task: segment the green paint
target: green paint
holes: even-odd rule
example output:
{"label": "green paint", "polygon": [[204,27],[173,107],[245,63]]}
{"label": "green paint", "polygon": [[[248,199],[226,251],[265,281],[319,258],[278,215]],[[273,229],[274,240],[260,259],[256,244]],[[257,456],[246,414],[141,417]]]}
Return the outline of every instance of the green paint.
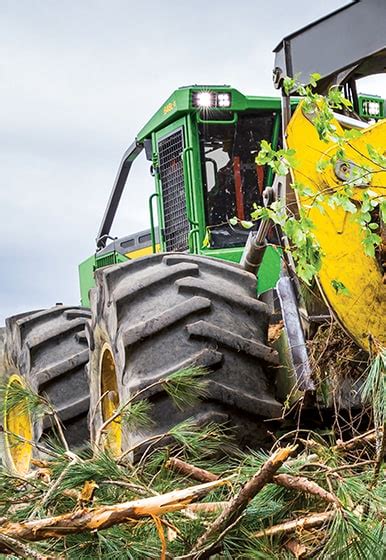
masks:
{"label": "green paint", "polygon": [[[359,94],[358,96],[359,116],[367,120],[371,119],[378,120],[382,119],[386,116],[385,113],[385,100],[379,96],[375,95]],[[369,112],[370,105],[374,106],[378,105],[379,110],[377,114],[373,114],[371,110]]]}
{"label": "green paint", "polygon": [[90,307],[89,290],[95,286],[94,274],[96,269],[109,266],[129,260],[129,258],[115,251],[111,251],[100,255],[93,255],[89,257],[79,265],[79,278],[80,284],[81,306]]}
{"label": "green paint", "polygon": [[94,278],[95,262],[95,255],[92,255],[85,260],[80,264],[78,268],[79,274],[80,292],[81,298],[81,305],[86,307],[90,307],[89,291],[95,284]]}
{"label": "green paint", "polygon": [[[153,133],[165,128],[167,125],[188,114],[193,115],[197,115],[198,109],[192,105],[192,94],[197,91],[208,90],[219,92],[230,93],[232,101],[231,106],[229,110],[238,112],[248,110],[279,111],[281,106],[280,98],[273,97],[249,96],[243,94],[234,88],[222,86],[190,86],[188,87],[182,87],[174,91],[170,97],[165,101],[159,109],[143,128],[139,132],[137,136],[137,141],[142,141]],[[212,111],[214,121],[216,112],[220,112],[223,110],[214,108],[210,110]]]}
{"label": "green paint", "polygon": [[[254,111],[271,112],[276,114],[271,141],[273,146],[277,144],[280,131],[280,116],[281,102],[279,98],[244,95],[236,89],[224,86],[193,86],[176,89],[137,135],[137,141],[141,143],[146,139],[152,139],[153,165],[155,172],[155,193],[148,202],[157,209],[159,227],[161,231],[160,240],[161,251],[165,251],[165,243],[161,233],[165,226],[162,201],[162,191],[159,174],[157,170],[158,162],[157,146],[159,140],[179,128],[183,128],[185,149],[182,155],[184,163],[184,176],[186,188],[186,202],[188,218],[190,223],[189,252],[197,254],[202,254],[239,263],[243,248],[216,250],[210,249],[203,251],[202,246],[206,230],[205,204],[198,130],[198,124],[201,119],[199,110],[192,105],[193,93],[204,90],[231,94],[231,106],[225,110],[231,113],[231,122],[223,119],[224,109],[216,108],[211,109],[210,120],[219,124],[229,124],[237,121],[239,114]],[[79,269],[81,297],[82,305],[89,306],[89,291],[94,285],[94,271],[98,268],[126,261],[126,257],[114,251],[97,256],[93,255],[80,264]],[[280,259],[271,248],[267,248],[258,277],[258,291],[263,292],[275,285],[279,274]],[[149,222],[152,234],[153,252],[155,247],[154,232],[154,216],[149,206]],[[273,179],[272,173],[267,172],[266,184],[271,184]],[[127,182],[130,189],[130,175]]]}
{"label": "green paint", "polygon": [[[280,250],[272,246],[267,246],[259,270],[257,281],[257,292],[260,294],[265,292],[275,287],[280,275],[281,259]],[[239,263],[241,259],[244,248],[240,247],[241,248],[221,249],[206,249],[201,251],[201,254],[209,257],[222,259],[222,260]]]}
{"label": "green paint", "polygon": [[257,290],[259,294],[266,292],[275,287],[280,276],[281,262],[281,256],[280,249],[273,246],[268,246],[265,250],[264,256],[258,272]]}

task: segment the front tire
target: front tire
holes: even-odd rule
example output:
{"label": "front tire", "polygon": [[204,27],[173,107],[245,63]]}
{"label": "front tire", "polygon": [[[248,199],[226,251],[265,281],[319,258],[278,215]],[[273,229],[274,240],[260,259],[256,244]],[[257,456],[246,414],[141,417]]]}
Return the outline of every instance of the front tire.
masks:
{"label": "front tire", "polygon": [[269,315],[267,306],[256,299],[256,278],[238,265],[200,256],[181,254],[158,254],[99,270],[96,274],[96,286],[91,293],[92,318],[90,348],[90,407],[92,422],[90,429],[93,442],[102,425],[116,410],[119,404],[123,404],[140,390],[178,370],[192,366],[201,366],[209,369],[207,395],[198,405],[182,411],[177,409],[159,385],[144,395],[152,404],[154,424],[150,430],[131,432],[116,420],[106,428],[107,444],[116,455],[138,445],[147,437],[166,432],[173,426],[189,417],[199,424],[211,421],[231,424],[236,428],[238,443],[256,445],[266,436],[266,430],[261,420],[280,416],[281,406],[274,396],[274,372],[268,367],[277,364],[277,355],[267,344],[267,335]]}

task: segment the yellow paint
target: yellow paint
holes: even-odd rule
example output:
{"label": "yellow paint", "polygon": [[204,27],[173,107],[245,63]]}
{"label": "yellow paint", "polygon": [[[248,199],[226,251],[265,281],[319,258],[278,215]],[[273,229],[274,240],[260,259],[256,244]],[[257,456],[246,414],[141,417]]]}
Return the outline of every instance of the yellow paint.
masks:
{"label": "yellow paint", "polygon": [[[102,409],[102,418],[104,422],[113,416],[116,412],[119,406],[119,393],[117,381],[115,364],[111,350],[108,345],[105,345],[102,350],[100,365],[101,395],[105,395],[102,399],[101,403]],[[119,416],[107,425],[104,431],[106,434],[106,446],[114,456],[119,456],[121,452],[122,434],[121,417]]]}
{"label": "yellow paint", "polygon": [[31,441],[33,437],[33,432],[31,420],[28,410],[27,398],[22,399],[16,404],[12,405],[12,401],[9,403],[11,388],[26,387],[23,380],[18,374],[14,374],[9,377],[6,391],[5,400],[4,428],[5,432],[5,448],[13,470],[20,474],[26,474],[29,470],[32,457],[32,446]]}
{"label": "yellow paint", "polygon": [[170,102],[163,107],[163,113],[166,114],[167,114],[175,109],[177,105],[175,100],[174,100]]}
{"label": "yellow paint", "polygon": [[[134,250],[130,252],[127,252],[125,255],[131,259],[133,259],[148,255],[153,254],[152,247],[151,245],[140,249]],[[156,246],[156,253],[160,252],[160,246],[158,243]]]}
{"label": "yellow paint", "polygon": [[[331,208],[323,201],[324,214],[314,206],[310,208],[309,215],[315,225],[315,234],[324,254],[322,268],[319,275],[318,281],[325,299],[345,329],[362,348],[369,350],[369,335],[379,341],[382,345],[386,345],[386,287],[383,283],[383,272],[377,259],[365,255],[362,244],[363,234],[359,225],[353,221],[352,215],[339,208]],[[316,172],[316,163],[323,157],[330,158],[339,147],[333,142],[326,143],[320,140],[316,130],[312,124],[304,115],[300,104],[291,120],[287,130],[287,146],[295,149],[299,167],[293,172],[295,180],[310,187],[314,193],[324,192],[326,188],[338,189],[342,184],[330,167],[322,173]],[[386,172],[368,159],[367,144],[370,144],[381,153],[385,153],[386,121],[381,121],[365,129],[361,137],[350,141],[346,148],[348,159],[358,165],[369,166],[375,171],[367,188],[379,195],[385,195]],[[337,294],[331,283],[333,279],[342,282],[349,291],[349,295]],[[298,204],[304,208],[312,203],[312,197],[298,197]],[[362,188],[357,187],[353,199],[360,199]],[[344,132],[338,121],[334,122],[339,134]]]}

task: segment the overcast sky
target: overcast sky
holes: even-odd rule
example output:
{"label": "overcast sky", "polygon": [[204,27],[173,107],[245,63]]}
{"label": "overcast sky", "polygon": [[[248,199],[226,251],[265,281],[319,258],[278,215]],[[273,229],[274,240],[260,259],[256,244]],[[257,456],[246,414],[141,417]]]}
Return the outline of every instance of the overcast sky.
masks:
{"label": "overcast sky", "polygon": [[[79,304],[77,265],[94,251],[96,234],[121,156],[138,131],[176,87],[193,83],[227,83],[249,94],[275,94],[271,82],[273,59],[272,50],[283,36],[347,3],[343,0],[312,2],[308,0],[220,0],[145,0],[0,0],[0,325],[6,316],[30,309],[47,307],[58,302]],[[147,200],[154,187],[147,163],[135,166],[113,233],[120,235],[148,227]]]}

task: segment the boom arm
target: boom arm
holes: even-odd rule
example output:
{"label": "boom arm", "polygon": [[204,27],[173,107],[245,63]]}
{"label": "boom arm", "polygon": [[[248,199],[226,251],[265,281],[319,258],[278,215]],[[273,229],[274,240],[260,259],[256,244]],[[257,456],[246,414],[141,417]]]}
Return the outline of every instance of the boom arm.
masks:
{"label": "boom arm", "polygon": [[281,41],[274,50],[275,54],[274,80],[276,87],[280,89],[284,77],[293,77],[299,75],[299,80],[303,83],[308,83],[310,73],[317,72],[322,76],[317,85],[317,91],[322,94],[326,93],[331,85],[342,85],[354,79],[378,73],[383,73],[386,69],[386,0],[357,0],[345,6],[288,36]]}
{"label": "boom arm", "polygon": [[96,239],[97,249],[101,249],[106,245],[106,241],[109,234],[126,182],[129,172],[134,161],[144,148],[143,144],[135,140],[127,150],[124,155],[121,161],[113,187],[107,205]]}

